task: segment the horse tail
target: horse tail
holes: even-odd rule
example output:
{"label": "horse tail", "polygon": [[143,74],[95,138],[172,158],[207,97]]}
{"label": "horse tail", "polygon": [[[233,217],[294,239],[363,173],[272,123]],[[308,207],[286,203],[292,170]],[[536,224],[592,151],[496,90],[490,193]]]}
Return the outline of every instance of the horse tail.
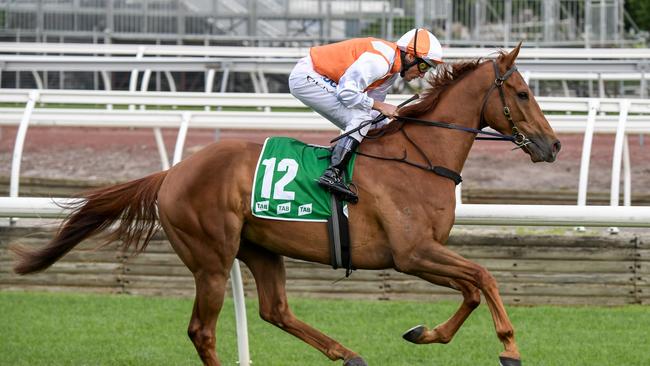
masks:
{"label": "horse tail", "polygon": [[81,194],[78,201],[62,206],[72,211],[63,222],[54,238],[44,247],[34,250],[15,245],[10,248],[18,256],[14,271],[19,274],[27,274],[44,270],[53,264],[78,244],[89,237],[102,233],[117,223],[116,228],[105,235],[104,245],[116,240],[122,240],[125,250],[134,245],[136,254],[144,250],[154,234],[158,226],[157,198],[158,192],[167,173],[163,171],[130,182],[97,189]]}

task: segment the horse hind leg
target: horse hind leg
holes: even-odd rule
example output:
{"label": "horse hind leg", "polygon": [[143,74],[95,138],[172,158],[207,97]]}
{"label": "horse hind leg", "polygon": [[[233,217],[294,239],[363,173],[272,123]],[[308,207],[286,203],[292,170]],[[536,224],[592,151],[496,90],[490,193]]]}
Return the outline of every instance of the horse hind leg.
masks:
{"label": "horse hind leg", "polygon": [[403,334],[403,338],[408,341],[418,344],[439,343],[445,344],[450,342],[468,317],[480,303],[480,291],[473,285],[465,281],[452,279],[448,277],[438,276],[427,274],[420,274],[420,277],[431,283],[460,291],[463,296],[463,301],[457,311],[448,320],[441,324],[430,330],[421,325],[412,328]]}
{"label": "horse hind leg", "polygon": [[195,301],[191,318],[188,329],[188,334],[196,349],[204,365],[215,366],[221,366],[216,351],[216,325],[224,300],[228,277],[239,246],[239,238],[241,225],[240,221],[225,221],[219,227],[216,221],[211,232],[198,225],[194,225],[190,220],[178,220],[174,222],[161,210],[160,221],[174,250],[193,274],[196,287]]}
{"label": "horse hind leg", "polygon": [[331,360],[344,360],[344,366],[368,366],[362,358],[333,339],[298,319],[294,316],[289,307],[286,296],[285,285],[286,280],[284,263],[282,257],[254,244],[242,242],[238,256],[250,269],[255,279],[259,298],[260,316],[266,321],[295,336],[320,351]]}
{"label": "horse hind leg", "polygon": [[195,274],[196,294],[194,307],[188,330],[188,334],[194,345],[204,365],[215,366],[220,366],[216,351],[216,323],[223,304],[225,293],[227,279],[228,277],[222,273],[202,273]]}

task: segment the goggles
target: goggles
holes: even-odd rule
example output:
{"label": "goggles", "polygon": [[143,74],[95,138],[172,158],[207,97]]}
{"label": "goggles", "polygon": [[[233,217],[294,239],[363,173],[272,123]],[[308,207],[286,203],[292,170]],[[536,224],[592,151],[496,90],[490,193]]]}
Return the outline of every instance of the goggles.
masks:
{"label": "goggles", "polygon": [[423,59],[419,58],[416,59],[416,64],[419,72],[421,73],[425,73],[426,72],[432,68],[432,66],[424,61]]}

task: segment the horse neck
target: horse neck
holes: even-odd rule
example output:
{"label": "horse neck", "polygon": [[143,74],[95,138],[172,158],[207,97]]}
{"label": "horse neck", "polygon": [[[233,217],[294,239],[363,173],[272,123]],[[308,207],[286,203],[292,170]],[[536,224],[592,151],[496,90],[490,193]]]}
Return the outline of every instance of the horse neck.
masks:
{"label": "horse neck", "polygon": [[[481,79],[477,69],[472,74],[468,75],[461,80],[444,91],[435,109],[417,117],[424,120],[438,121],[478,129],[483,98],[486,92],[485,88],[480,86],[485,84]],[[408,123],[404,128],[408,135],[423,149],[433,165],[440,165],[460,173],[475,139],[475,134],[457,130]]]}

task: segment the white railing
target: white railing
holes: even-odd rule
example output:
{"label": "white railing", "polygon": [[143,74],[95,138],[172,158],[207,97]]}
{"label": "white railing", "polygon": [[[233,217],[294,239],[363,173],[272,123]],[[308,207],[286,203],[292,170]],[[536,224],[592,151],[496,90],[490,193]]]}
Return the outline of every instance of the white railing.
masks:
{"label": "white railing", "polygon": [[[228,70],[234,72],[256,72],[289,74],[299,58],[275,58],[260,56],[255,58],[209,57],[173,57],[169,56],[155,57],[87,56],[73,56],[9,55],[0,54],[0,61],[3,71],[84,71],[89,72],[142,70],[165,71],[183,71],[206,72],[211,69],[220,70]],[[584,74],[587,81],[590,74],[611,74],[610,78],[614,78],[617,73],[629,73],[635,75],[646,75],[650,67],[646,59],[550,59],[518,58],[517,64],[521,71],[535,72],[534,76],[541,75],[556,81],[568,73]],[[495,55],[495,51],[485,49],[477,57],[453,57],[447,54],[445,60],[451,62],[457,60],[474,59],[478,57],[490,57]],[[557,76],[548,76],[549,73],[559,74]]]}
{"label": "white railing", "polygon": [[[240,58],[298,58],[307,55],[309,47],[250,47],[216,46],[162,45],[110,44],[94,44],[14,42],[0,42],[0,53],[16,54],[20,53],[45,54],[52,54],[85,55],[94,54],[128,56],[136,57],[139,53],[145,56],[223,57]],[[650,49],[643,48],[529,48],[523,47],[517,59],[590,60],[650,60]],[[462,59],[484,57],[494,50],[489,48],[450,47],[444,49],[445,58],[454,59]]]}
{"label": "white railing", "polygon": [[[305,107],[289,94],[203,93],[135,92],[76,91],[72,90],[40,90],[0,89],[0,102],[25,103],[25,108],[1,108],[0,125],[19,125],[19,130],[14,151],[10,192],[12,197],[17,197],[22,149],[28,126],[73,126],[151,128],[159,134],[159,128],[177,128],[179,131],[172,162],[180,161],[185,135],[189,128],[228,128],[243,129],[336,131],[336,127],[313,112],[268,112],[271,107]],[[538,101],[554,129],[561,133],[584,133],[584,138],[578,190],[578,205],[586,205],[587,181],[591,152],[591,141],[594,133],[616,134],[612,172],[611,203],[617,205],[621,170],[624,178],[624,205],[631,205],[630,159],[625,134],[635,133],[644,134],[650,132],[650,99],[628,99],[549,98],[539,97]],[[37,108],[41,103],[54,104],[87,103],[95,108]],[[161,156],[161,165],[164,170],[170,165],[162,139],[156,138]],[[203,107],[204,110],[169,109],[165,110],[145,110],[145,106]],[[228,111],[210,110],[225,107],[256,107],[260,111]],[[96,109],[97,105],[113,106],[118,105],[142,106],[138,109]],[[402,95],[391,95],[386,100],[397,105],[406,97]]]}
{"label": "white railing", "polygon": [[[265,92],[266,74],[288,74],[294,66],[297,59],[308,54],[309,48],[236,47],[218,46],[123,45],[101,44],[12,43],[0,43],[0,63],[3,71],[24,71],[31,72],[38,88],[43,90],[44,82],[40,72],[49,71],[74,71],[99,72],[107,89],[111,85],[108,73],[112,71],[132,71],[130,90],[136,91],[138,71],[149,75],[154,71],[164,72],[170,89],[174,92],[176,85],[170,72],[175,71],[205,72],[206,88],[209,92],[213,90],[215,71],[222,71],[220,91],[224,92],[231,72],[249,73],[256,92]],[[650,69],[650,49],[591,49],[525,48],[519,53],[518,64],[527,81],[545,81],[554,80],[562,82],[565,94],[569,96],[570,91],[566,82],[570,80],[597,81],[599,97],[605,96],[605,82],[630,80],[639,81],[639,94],[642,99],[646,96],[648,73]],[[449,61],[472,59],[495,56],[495,49],[477,48],[445,48],[445,59]],[[149,78],[145,76],[141,82],[140,90],[146,90]]]}

